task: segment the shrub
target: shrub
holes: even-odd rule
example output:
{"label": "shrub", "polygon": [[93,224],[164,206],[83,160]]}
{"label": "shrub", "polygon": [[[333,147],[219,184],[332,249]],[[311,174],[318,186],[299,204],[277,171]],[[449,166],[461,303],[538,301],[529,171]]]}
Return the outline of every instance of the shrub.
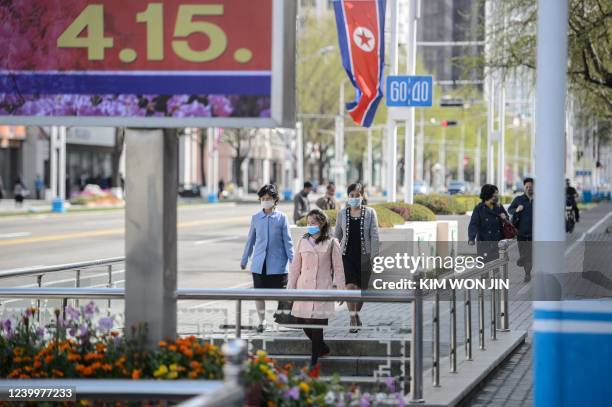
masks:
{"label": "shrub", "polygon": [[[336,223],[337,216],[338,210],[332,209],[328,210],[326,210],[322,211],[326,214],[330,223],[330,226],[334,227]],[[303,227],[307,226],[307,217],[302,217],[296,222],[296,226]]]}
{"label": "shrub", "polygon": [[396,202],[392,203],[386,203],[381,205],[400,215],[406,221],[435,221],[435,214],[428,208],[422,205],[418,204],[414,204],[410,205],[403,202]]}
{"label": "shrub", "polygon": [[[404,220],[401,216],[379,204],[371,206],[376,212],[378,220],[378,226],[381,227],[388,228],[398,224],[403,224]],[[330,226],[335,226],[338,210],[326,210],[325,213],[328,217],[330,221]],[[299,219],[296,225],[302,227],[307,226],[307,217],[302,217],[304,218]]]}
{"label": "shrub", "polygon": [[382,228],[390,228],[396,225],[402,224],[405,222],[403,217],[387,208],[382,204],[378,204],[370,206],[376,211],[376,213],[378,220],[378,226]]}
{"label": "shrub", "polygon": [[457,202],[452,196],[446,195],[441,195],[436,194],[432,195],[419,195],[414,198],[415,203],[422,205],[430,209],[434,214],[439,215],[448,215],[456,213],[461,209],[457,207]]}
{"label": "shrub", "polygon": [[453,197],[456,203],[456,214],[464,214],[468,211],[472,211],[475,206],[480,202],[479,196],[475,195],[457,195]]}

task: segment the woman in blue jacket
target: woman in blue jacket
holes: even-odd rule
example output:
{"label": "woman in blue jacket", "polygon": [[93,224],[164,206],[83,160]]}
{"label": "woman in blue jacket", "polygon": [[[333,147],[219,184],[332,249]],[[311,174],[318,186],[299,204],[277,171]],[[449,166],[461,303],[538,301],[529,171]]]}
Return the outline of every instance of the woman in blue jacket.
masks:
{"label": "woman in blue jacket", "polygon": [[[280,199],[277,187],[273,184],[266,184],[258,192],[261,208],[252,218],[247,240],[241,262],[241,269],[246,269],[248,261],[252,254],[251,266],[254,288],[285,288],[287,284],[287,264],[293,260],[293,245],[289,231],[287,215],[275,209]],[[265,322],[265,301],[255,301],[259,319],[258,333],[263,331]]]}
{"label": "woman in blue jacket", "polygon": [[494,185],[486,184],[482,187],[480,196],[481,202],[474,207],[468,229],[469,244],[473,246],[477,240],[477,250],[478,256],[483,257],[483,261],[486,262],[497,259],[499,256],[498,242],[503,239],[502,230],[502,219],[508,219],[508,215],[505,209],[499,202],[499,193],[498,188]]}

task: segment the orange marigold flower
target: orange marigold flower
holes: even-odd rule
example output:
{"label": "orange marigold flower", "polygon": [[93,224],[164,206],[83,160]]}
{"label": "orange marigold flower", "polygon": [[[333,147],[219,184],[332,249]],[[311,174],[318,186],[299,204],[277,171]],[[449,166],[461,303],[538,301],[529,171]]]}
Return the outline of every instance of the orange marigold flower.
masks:
{"label": "orange marigold flower", "polygon": [[117,337],[119,334],[119,332],[115,331],[111,331],[111,333],[110,333],[112,337]]}
{"label": "orange marigold flower", "polygon": [[174,345],[170,345],[169,347],[168,345],[168,349],[171,351],[175,352],[177,349],[178,348]]}
{"label": "orange marigold flower", "polygon": [[112,371],[112,367],[113,368],[111,364],[106,363],[102,365],[102,369],[105,371],[109,372]]}
{"label": "orange marigold flower", "polygon": [[18,377],[21,379],[28,379],[31,377],[25,374],[22,374]]}
{"label": "orange marigold flower", "polygon": [[133,380],[137,380],[141,378],[142,372],[140,369],[136,369],[132,372],[131,376]]}
{"label": "orange marigold flower", "polygon": [[18,356],[14,358],[13,361],[15,363],[20,363],[22,362],[22,358]]}
{"label": "orange marigold flower", "polygon": [[53,360],[53,357],[50,355],[45,357],[44,361],[46,364],[50,364]]}
{"label": "orange marigold flower", "polygon": [[98,361],[97,361],[91,365],[91,367],[93,370],[97,370],[101,368],[102,366],[102,364]]}
{"label": "orange marigold flower", "polygon": [[105,349],[105,345],[102,343],[97,343],[95,346],[96,350],[99,352],[103,352]]}
{"label": "orange marigold flower", "polygon": [[158,347],[162,347],[162,348],[167,346],[167,342],[163,341],[160,341],[158,345],[160,346]]}
{"label": "orange marigold flower", "polygon": [[64,373],[62,371],[55,369],[52,370],[53,375],[55,375],[57,377],[64,377]]}
{"label": "orange marigold flower", "polygon": [[19,356],[23,355],[24,351],[25,350],[21,347],[15,347],[13,351],[13,353],[15,356]]}
{"label": "orange marigold flower", "polygon": [[91,376],[93,373],[93,369],[90,367],[85,367],[83,370],[83,374],[86,376]]}
{"label": "orange marigold flower", "polygon": [[71,354],[69,355],[68,356],[68,361],[72,361],[71,362],[80,360],[81,358],[81,356],[77,354]]}
{"label": "orange marigold flower", "polygon": [[42,365],[40,361],[38,360],[37,359],[34,363],[34,368],[39,369],[43,366]]}
{"label": "orange marigold flower", "polygon": [[188,373],[188,378],[191,379],[196,379],[198,377],[198,373],[194,371]]}
{"label": "orange marigold flower", "polygon": [[85,366],[81,364],[77,364],[75,367],[75,369],[78,373],[79,372],[83,370],[84,370]]}
{"label": "orange marigold flower", "polygon": [[192,358],[193,356],[193,351],[190,349],[185,349],[182,353],[189,358]]}

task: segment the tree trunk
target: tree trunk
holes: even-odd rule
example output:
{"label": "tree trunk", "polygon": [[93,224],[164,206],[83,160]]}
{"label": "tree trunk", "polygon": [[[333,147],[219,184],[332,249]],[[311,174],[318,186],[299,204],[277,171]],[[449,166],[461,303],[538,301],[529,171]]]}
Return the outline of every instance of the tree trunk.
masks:
{"label": "tree trunk", "polygon": [[121,184],[119,174],[120,159],[122,154],[125,138],[125,128],[121,127],[115,129],[115,144],[113,153],[112,158],[113,163],[112,172],[112,187],[115,188],[121,187]]}
{"label": "tree trunk", "polygon": [[202,187],[207,185],[206,178],[206,169],[205,171],[206,166],[205,161],[207,149],[206,148],[206,137],[205,132],[203,129],[199,129],[200,135],[201,158],[200,163],[201,161],[200,169],[202,182],[201,183]]}

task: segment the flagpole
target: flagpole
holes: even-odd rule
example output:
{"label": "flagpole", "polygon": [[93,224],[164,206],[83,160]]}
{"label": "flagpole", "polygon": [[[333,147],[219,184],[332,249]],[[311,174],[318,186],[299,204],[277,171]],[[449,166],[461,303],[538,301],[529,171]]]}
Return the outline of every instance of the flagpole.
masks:
{"label": "flagpole", "polygon": [[[388,115],[386,127],[387,131],[388,143],[387,159],[388,167],[387,192],[387,202],[396,202],[397,168],[397,129],[394,120]],[[390,59],[390,67],[388,75],[398,75],[398,11],[398,0],[389,0],[389,12],[391,24]]]}
{"label": "flagpole", "polygon": [[[404,202],[408,204],[413,204],[414,167],[414,146],[415,124],[415,108],[411,107],[406,121],[404,161]],[[411,76],[416,75],[417,35],[417,20],[419,17],[417,9],[419,0],[408,0],[408,15],[407,62],[407,74]]]}

